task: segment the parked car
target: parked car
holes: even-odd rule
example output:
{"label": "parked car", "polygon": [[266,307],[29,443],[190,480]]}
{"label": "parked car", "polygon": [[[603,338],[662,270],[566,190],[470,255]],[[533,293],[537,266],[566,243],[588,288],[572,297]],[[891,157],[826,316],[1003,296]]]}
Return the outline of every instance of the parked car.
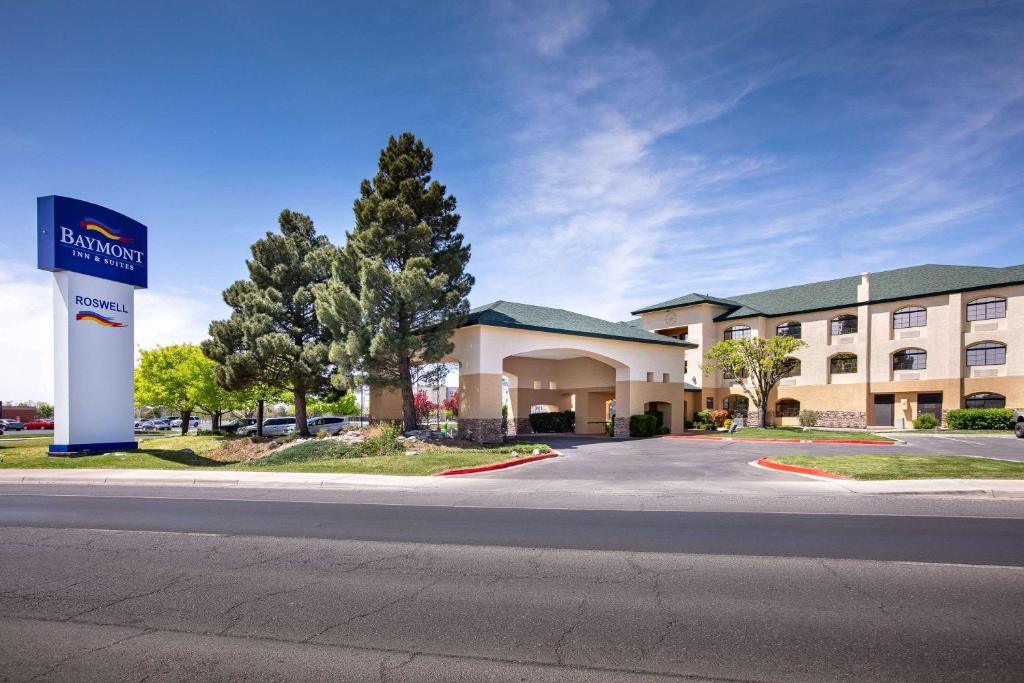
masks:
{"label": "parked car", "polygon": [[5,419],[4,422],[7,430],[12,431],[21,431],[25,429],[25,425],[21,421],[17,419]]}
{"label": "parked car", "polygon": [[1020,409],[1014,410],[1013,417],[1014,433],[1019,438],[1024,438],[1024,410]]}
{"label": "parked car", "polygon": [[155,419],[151,421],[151,426],[147,429],[164,430],[171,430],[170,422],[166,419]]}
{"label": "parked car", "polygon": [[315,435],[322,430],[326,431],[331,434],[337,434],[345,428],[348,418],[333,416],[317,416],[306,421],[310,432]]}
{"label": "parked car", "polygon": [[242,418],[223,423],[220,427],[221,430],[231,433],[239,433],[240,430],[246,427],[253,426],[256,424],[256,420],[252,418]]}
{"label": "parked car", "polygon": [[[294,417],[280,417],[263,420],[263,435],[268,437],[285,435],[294,431],[296,421]],[[255,424],[239,429],[238,433],[242,435],[253,435],[256,431],[256,425]]]}
{"label": "parked car", "polygon": [[[189,420],[189,429],[197,429],[199,426],[199,418],[192,416]],[[170,427],[174,429],[178,429],[182,426],[182,422],[181,418],[175,418],[170,421]]]}
{"label": "parked car", "polygon": [[25,428],[29,430],[34,430],[53,429],[54,425],[53,421],[48,419],[38,419],[25,423]]}

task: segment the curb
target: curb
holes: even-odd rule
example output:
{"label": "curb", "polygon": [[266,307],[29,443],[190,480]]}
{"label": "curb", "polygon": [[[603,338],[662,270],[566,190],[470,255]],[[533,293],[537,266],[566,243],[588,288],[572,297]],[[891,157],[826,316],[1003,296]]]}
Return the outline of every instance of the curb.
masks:
{"label": "curb", "polygon": [[882,441],[842,439],[795,439],[785,438],[723,437],[691,435],[665,435],[660,438],[686,440],[730,441],[735,442],[772,442],[795,443],[831,444],[850,445],[875,445],[892,446],[899,442],[892,440]]}
{"label": "curb", "polygon": [[549,452],[541,454],[522,457],[491,464],[471,467],[450,469],[435,473],[430,476],[449,476],[493,471],[541,460],[555,457],[559,454],[556,452]]}
{"label": "curb", "polygon": [[843,476],[817,469],[779,463],[770,460],[766,458],[760,458],[754,464],[763,468],[785,472],[805,475],[829,479],[850,480],[849,477]]}

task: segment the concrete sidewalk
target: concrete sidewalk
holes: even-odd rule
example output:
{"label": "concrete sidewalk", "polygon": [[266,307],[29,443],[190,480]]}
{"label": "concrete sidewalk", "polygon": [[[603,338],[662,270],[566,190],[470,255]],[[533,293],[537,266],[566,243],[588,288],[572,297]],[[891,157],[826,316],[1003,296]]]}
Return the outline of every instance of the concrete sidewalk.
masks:
{"label": "concrete sidewalk", "polygon": [[[499,476],[466,475],[446,477],[321,473],[245,472],[228,471],[80,469],[70,470],[45,469],[10,469],[0,471],[0,484],[69,484],[146,486],[328,489],[372,492],[449,494],[459,496],[507,494],[512,495],[535,494],[569,503],[574,498],[677,496],[719,494],[754,496],[919,495],[958,495],[1024,499],[1024,480],[990,480],[958,479],[877,481],[825,480],[798,475],[749,480],[713,479],[694,480],[672,479],[635,481],[615,481],[583,479],[504,479]],[[543,461],[526,467],[544,467]]]}

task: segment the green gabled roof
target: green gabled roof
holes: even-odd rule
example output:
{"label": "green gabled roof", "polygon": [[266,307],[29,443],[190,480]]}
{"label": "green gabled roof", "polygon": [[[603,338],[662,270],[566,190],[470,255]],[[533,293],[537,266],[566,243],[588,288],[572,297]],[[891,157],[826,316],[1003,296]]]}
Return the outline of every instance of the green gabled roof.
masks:
{"label": "green gabled roof", "polygon": [[729,307],[737,307],[742,305],[733,300],[710,296],[706,294],[691,293],[683,296],[636,310],[631,312],[631,315],[637,315],[642,313],[687,306],[697,304],[707,303]]}
{"label": "green gabled roof", "polygon": [[[774,317],[812,311],[847,307],[857,305],[857,289],[861,281],[860,275],[819,282],[752,293],[726,298],[702,297],[702,301],[692,300],[687,303],[673,303],[696,295],[691,295],[641,309],[635,313],[650,312],[700,303],[714,303],[728,309],[717,316],[715,320],[729,320],[757,316]],[[967,291],[1003,285],[1024,283],[1024,265],[1004,267],[963,266],[928,264],[869,274],[871,303],[899,300],[960,291]]]}
{"label": "green gabled roof", "polygon": [[471,310],[463,326],[483,325],[593,337],[676,346],[683,348],[696,348],[695,344],[646,331],[626,323],[603,320],[565,310],[512,302],[498,301]]}

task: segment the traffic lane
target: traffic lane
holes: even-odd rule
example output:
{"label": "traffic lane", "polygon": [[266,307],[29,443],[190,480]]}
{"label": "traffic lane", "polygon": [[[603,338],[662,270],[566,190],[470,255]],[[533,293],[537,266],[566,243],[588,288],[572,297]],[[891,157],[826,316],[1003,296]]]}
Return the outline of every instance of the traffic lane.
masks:
{"label": "traffic lane", "polygon": [[85,528],[227,534],[373,541],[651,552],[808,557],[1024,566],[1024,520],[1001,518],[717,512],[525,509],[220,500],[203,500],[45,495],[0,495],[0,525],[51,528]]}
{"label": "traffic lane", "polygon": [[[391,679],[439,678],[468,680],[521,678],[539,670],[553,677],[611,680],[647,673],[747,680],[1014,680],[1024,666],[1019,608],[1024,600],[1024,571],[1018,568],[832,560],[503,548],[160,533],[0,528],[5,570],[0,576],[0,657],[10,678],[118,679],[156,674],[205,679],[267,676],[296,661],[295,674],[353,667],[351,678],[384,665]],[[415,666],[396,668],[410,658]]]}

